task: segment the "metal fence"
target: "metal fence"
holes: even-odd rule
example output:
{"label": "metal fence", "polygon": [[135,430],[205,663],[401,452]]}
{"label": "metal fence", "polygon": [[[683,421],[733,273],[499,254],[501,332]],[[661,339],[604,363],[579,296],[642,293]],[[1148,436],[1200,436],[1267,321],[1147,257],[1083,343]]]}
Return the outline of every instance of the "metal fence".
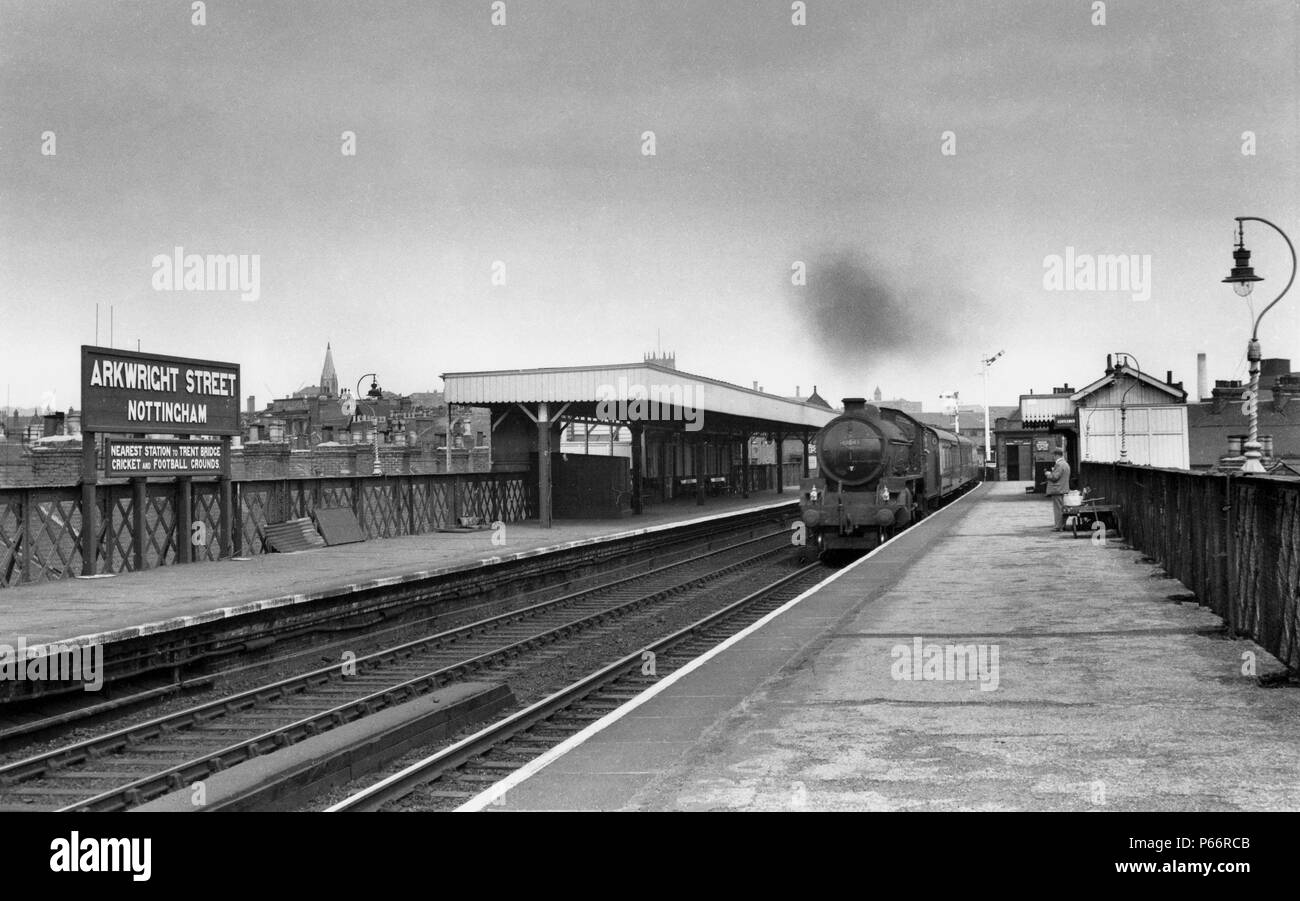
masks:
{"label": "metal fence", "polygon": [[1300,669],[1300,482],[1279,478],[1216,474],[1084,462],[1079,485],[1092,488],[1092,493],[1123,505],[1123,526],[1131,544],[1162,564],[1168,573],[1192,590],[1200,602],[1225,619],[1234,634],[1249,636],[1291,669]]}
{"label": "metal fence", "polygon": [[[317,508],[348,508],[353,512],[367,538],[384,538],[428,532],[454,523],[457,516],[475,516],[484,521],[517,522],[536,514],[536,478],[525,472],[292,479],[233,482],[233,553],[244,556],[266,553],[265,525],[312,514]],[[142,521],[143,569],[177,562],[178,541],[189,542],[194,562],[218,558],[219,499],[217,482],[193,481],[189,511],[181,511],[180,486],[170,483],[147,483],[142,518],[137,519],[136,500],[130,484],[98,485],[98,573],[118,573],[136,570],[137,521]],[[53,488],[0,489],[0,588],[81,575],[82,499],[79,485]]]}

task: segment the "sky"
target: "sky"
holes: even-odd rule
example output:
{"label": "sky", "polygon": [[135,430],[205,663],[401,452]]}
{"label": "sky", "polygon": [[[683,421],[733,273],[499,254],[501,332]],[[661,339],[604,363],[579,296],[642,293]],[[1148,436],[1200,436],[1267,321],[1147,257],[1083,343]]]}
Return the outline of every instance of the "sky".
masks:
{"label": "sky", "polygon": [[[209,1],[198,25],[190,2],[0,0],[0,382],[15,405],[79,406],[79,345],[96,343],[118,347],[241,363],[244,393],[265,402],[317,382],[327,341],[345,387],[373,370],[388,391],[439,390],[441,372],[634,362],[658,347],[675,352],[680,369],[780,394],[905,396],[938,411],[954,390],[965,403],[983,400],[980,359],[1005,350],[987,376],[991,403],[1014,403],[1020,393],[1099,379],[1108,352],[1128,352],[1147,371],[1195,385],[1197,352],[1207,353],[1211,378],[1244,378],[1250,307],[1227,287],[1236,215],[1266,217],[1300,241],[1300,1],[1106,2],[1102,25],[1090,0],[841,2],[808,0],[803,26],[787,1],[504,0],[505,24],[493,24],[491,2]],[[258,259],[257,299],[217,290],[158,290],[156,256],[195,252]],[[1129,290],[1055,290],[1045,284],[1046,260],[1072,254],[1149,257],[1149,300]],[[1282,237],[1253,221],[1244,231],[1258,275],[1256,311],[1285,285],[1291,262]],[[1300,288],[1263,320],[1263,354],[1300,360]]]}

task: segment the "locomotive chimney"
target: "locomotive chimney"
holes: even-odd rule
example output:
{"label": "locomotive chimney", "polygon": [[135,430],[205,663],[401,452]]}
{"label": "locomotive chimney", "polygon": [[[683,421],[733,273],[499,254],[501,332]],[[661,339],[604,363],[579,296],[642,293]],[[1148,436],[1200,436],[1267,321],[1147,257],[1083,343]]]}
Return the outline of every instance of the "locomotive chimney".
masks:
{"label": "locomotive chimney", "polygon": [[1198,401],[1205,401],[1211,397],[1208,385],[1207,364],[1207,354],[1203,352],[1197,354],[1197,397]]}
{"label": "locomotive chimney", "polygon": [[865,409],[866,399],[861,397],[847,397],[842,399],[845,412],[860,411]]}

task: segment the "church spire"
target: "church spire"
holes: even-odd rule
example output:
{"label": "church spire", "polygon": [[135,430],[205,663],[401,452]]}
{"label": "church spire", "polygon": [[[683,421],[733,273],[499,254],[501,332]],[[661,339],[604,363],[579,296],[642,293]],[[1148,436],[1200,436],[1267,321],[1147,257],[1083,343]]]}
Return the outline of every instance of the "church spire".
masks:
{"label": "church spire", "polygon": [[320,381],[321,390],[324,395],[334,397],[339,395],[338,379],[333,360],[331,346],[327,341],[327,348]]}

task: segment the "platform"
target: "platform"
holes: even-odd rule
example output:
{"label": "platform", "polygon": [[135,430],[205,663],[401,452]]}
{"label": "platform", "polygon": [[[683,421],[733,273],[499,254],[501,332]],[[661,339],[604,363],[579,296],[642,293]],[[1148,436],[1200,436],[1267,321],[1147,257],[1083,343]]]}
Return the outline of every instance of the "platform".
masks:
{"label": "platform", "polygon": [[[487,810],[1300,810],[1300,693],[1291,688],[1264,689],[1243,672],[1243,654],[1254,654],[1261,674],[1281,666],[1251,641],[1218,637],[1219,618],[1195,604],[1171,600],[1187,591],[1118,540],[1105,546],[1051,531],[1051,502],[1024,492],[1024,483],[993,483],[980,488],[799,598],[705,662],[679,671],[597,723],[544,767],[533,766],[475,800]],[[924,647],[952,644],[986,646],[984,679],[937,681],[899,678],[918,638]]]}
{"label": "platform", "polygon": [[52,642],[107,643],[186,627],[205,622],[409,580],[424,578],[670,528],[697,520],[797,502],[797,490],[788,489],[780,496],[773,490],[753,492],[748,499],[737,497],[709,498],[703,506],[685,499],[652,506],[644,514],[616,519],[554,521],[552,528],[542,529],[535,520],[506,524],[502,544],[493,544],[493,531],[437,532],[281,554],[155,568],[106,578],[67,579],[0,590],[0,643],[15,646],[20,636],[29,647]]}

